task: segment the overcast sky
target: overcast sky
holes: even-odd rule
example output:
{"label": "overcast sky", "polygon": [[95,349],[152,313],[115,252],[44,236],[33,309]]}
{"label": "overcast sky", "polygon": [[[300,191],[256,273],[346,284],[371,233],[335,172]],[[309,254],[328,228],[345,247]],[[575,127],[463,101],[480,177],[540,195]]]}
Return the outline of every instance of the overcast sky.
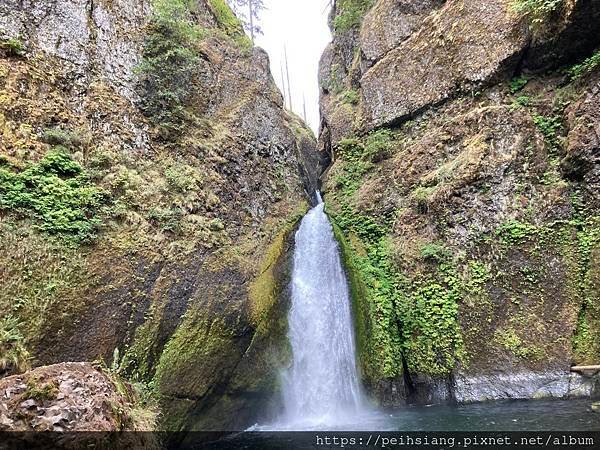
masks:
{"label": "overcast sky", "polygon": [[267,9],[262,12],[260,25],[264,34],[256,38],[256,44],[268,52],[270,59],[272,72],[276,82],[282,91],[281,66],[284,59],[284,44],[287,51],[293,110],[302,117],[303,113],[303,99],[305,100],[307,120],[316,135],[318,129],[319,121],[318,98],[319,91],[318,80],[318,63],[322,52],[331,38],[330,32],[327,25],[328,6],[329,0],[263,0]]}

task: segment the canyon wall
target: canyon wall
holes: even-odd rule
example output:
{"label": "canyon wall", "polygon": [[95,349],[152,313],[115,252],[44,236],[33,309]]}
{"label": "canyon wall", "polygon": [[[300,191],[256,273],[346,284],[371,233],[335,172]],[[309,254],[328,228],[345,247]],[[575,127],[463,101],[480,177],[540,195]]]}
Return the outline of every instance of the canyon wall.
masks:
{"label": "canyon wall", "polygon": [[102,361],[130,380],[142,382],[161,399],[161,429],[221,429],[249,425],[263,409],[263,400],[278,388],[276,371],[290,359],[285,339],[288,265],[292,248],[291,233],[308,207],[308,195],[316,188],[318,157],[315,138],[302,121],[284,109],[282,96],[271,77],[267,53],[253,46],[224,0],[185,1],[181,0],[52,0],[35,2],[11,0],[0,3],[0,293],[1,327],[16,338],[9,344],[16,360],[2,371],[6,375],[24,368],[68,361]]}
{"label": "canyon wall", "polygon": [[364,381],[372,395],[385,405],[512,398],[567,397],[598,393],[597,380],[569,373],[574,364],[597,364],[600,359],[600,291],[598,273],[600,253],[599,185],[600,105],[600,4],[586,0],[556,2],[486,1],[338,0],[329,20],[335,38],[322,55],[320,70],[321,112],[320,148],[331,161],[323,186],[328,211],[336,225],[353,291],[360,364]]}

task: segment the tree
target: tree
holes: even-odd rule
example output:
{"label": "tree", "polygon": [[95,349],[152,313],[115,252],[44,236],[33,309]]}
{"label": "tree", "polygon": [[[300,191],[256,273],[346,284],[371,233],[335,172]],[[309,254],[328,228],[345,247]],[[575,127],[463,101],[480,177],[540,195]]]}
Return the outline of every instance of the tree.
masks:
{"label": "tree", "polygon": [[242,20],[245,29],[250,35],[252,41],[254,42],[255,35],[263,33],[258,23],[260,19],[260,12],[265,9],[265,7],[262,0],[227,0],[238,17]]}

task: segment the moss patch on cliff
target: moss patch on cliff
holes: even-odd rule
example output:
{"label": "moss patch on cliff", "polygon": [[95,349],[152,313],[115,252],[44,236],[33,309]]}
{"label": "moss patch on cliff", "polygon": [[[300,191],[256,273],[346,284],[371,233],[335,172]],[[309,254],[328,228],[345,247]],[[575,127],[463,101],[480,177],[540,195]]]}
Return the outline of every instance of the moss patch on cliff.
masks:
{"label": "moss patch on cliff", "polygon": [[241,48],[247,49],[252,47],[252,43],[245,33],[241,21],[233,12],[225,0],[209,0],[209,4],[219,26],[227,36],[231,37]]}
{"label": "moss patch on cliff", "polygon": [[[266,249],[256,248],[256,241],[251,238],[234,247],[224,248],[209,257],[198,276],[207,286],[193,302],[178,329],[165,346],[156,370],[154,382],[171,414],[165,424],[170,429],[189,427],[196,429],[210,428],[227,421],[244,421],[253,411],[251,407],[243,414],[239,414],[240,407],[268,400],[277,389],[278,371],[288,362],[289,350],[285,334],[287,327],[285,316],[287,310],[286,291],[289,280],[289,239],[302,214],[297,209],[286,222],[276,227]],[[238,419],[226,418],[237,409]],[[260,264],[256,265],[258,254]]]}
{"label": "moss patch on cliff", "polygon": [[193,3],[185,0],[174,1],[170,0],[155,1],[153,15],[148,26],[148,31],[142,55],[143,59],[137,70],[141,76],[140,82],[141,108],[144,113],[158,129],[159,134],[166,139],[172,139],[182,132],[185,123],[191,119],[188,106],[191,99],[195,70],[201,57],[195,43],[201,38],[203,30],[194,24],[192,14]]}

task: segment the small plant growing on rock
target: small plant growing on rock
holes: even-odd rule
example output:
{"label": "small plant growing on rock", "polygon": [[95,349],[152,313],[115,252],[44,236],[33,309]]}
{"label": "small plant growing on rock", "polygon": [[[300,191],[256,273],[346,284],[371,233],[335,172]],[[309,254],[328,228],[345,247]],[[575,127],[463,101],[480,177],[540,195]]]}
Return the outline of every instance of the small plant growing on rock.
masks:
{"label": "small plant growing on rock", "polygon": [[190,3],[183,1],[163,1],[156,2],[154,13],[150,21],[142,55],[142,61],[136,70],[140,77],[138,87],[141,99],[140,106],[142,111],[156,127],[161,137],[166,140],[174,140],[180,133],[190,114],[188,108],[192,93],[194,78],[200,58],[196,45],[203,32],[192,20]]}
{"label": "small plant growing on rock", "polygon": [[355,105],[358,104],[359,100],[359,95],[357,91],[355,90],[347,90],[341,94],[342,101],[347,104]]}
{"label": "small plant growing on rock", "polygon": [[23,56],[25,53],[25,49],[23,44],[20,40],[13,38],[4,40],[0,40],[0,50],[2,50],[10,56]]}
{"label": "small plant growing on rock", "polygon": [[600,50],[598,50],[590,57],[585,60],[579,64],[573,66],[568,70],[568,74],[572,81],[575,81],[581,78],[595,70],[600,68]]}
{"label": "small plant growing on rock", "polygon": [[429,243],[421,246],[421,257],[426,260],[431,260],[435,261],[440,262],[447,260],[451,257],[451,252],[444,246],[438,243]]}
{"label": "small plant growing on rock", "polygon": [[98,213],[104,202],[104,195],[97,187],[90,183],[82,167],[72,159],[65,148],[58,147],[46,154],[40,162],[29,166],[20,172],[11,167],[0,167],[0,209],[14,214],[20,217],[26,217],[34,220],[38,229],[47,233],[60,236],[68,242],[76,244],[92,240],[100,223]]}
{"label": "small plant growing on rock", "polygon": [[23,395],[23,398],[28,399],[39,400],[37,401],[52,400],[57,397],[59,390],[59,386],[57,381],[53,380],[46,383],[42,383],[36,378],[32,376],[27,380],[26,385],[26,390]]}
{"label": "small plant growing on rock", "polygon": [[373,4],[373,0],[338,0],[336,3],[336,7],[339,12],[332,23],[335,31],[341,32],[348,31],[359,26],[365,14]]}
{"label": "small plant growing on rock", "polygon": [[527,84],[529,80],[525,77],[518,77],[513,79],[512,79],[509,84],[510,89],[511,93],[515,94],[517,92],[523,89]]}
{"label": "small plant growing on rock", "polygon": [[18,373],[22,373],[30,368],[29,364],[30,356],[24,345],[24,338],[19,329],[19,322],[15,317],[8,315],[0,320],[0,376],[7,374]]}

